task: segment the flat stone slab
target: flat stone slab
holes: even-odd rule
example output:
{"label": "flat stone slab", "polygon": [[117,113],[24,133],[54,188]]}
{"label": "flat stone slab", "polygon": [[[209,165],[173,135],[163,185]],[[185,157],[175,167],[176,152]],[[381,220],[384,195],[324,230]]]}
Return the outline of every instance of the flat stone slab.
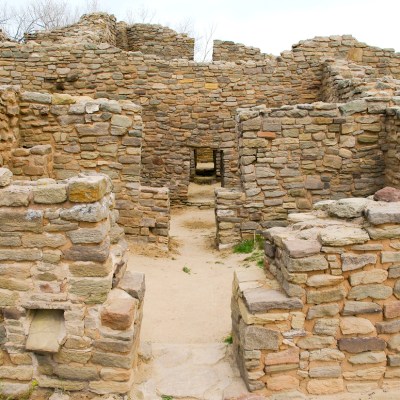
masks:
{"label": "flat stone slab", "polygon": [[332,203],[328,206],[328,210],[329,214],[341,218],[355,218],[361,216],[363,211],[366,206],[370,201],[370,200],[363,198],[350,198],[348,199],[343,199],[336,201]]}
{"label": "flat stone slab", "polygon": [[62,311],[58,310],[37,310],[33,318],[30,328],[26,344],[26,350],[36,352],[57,353],[65,336],[64,316]]}
{"label": "flat stone slab", "polygon": [[124,275],[117,286],[126,292],[133,297],[141,301],[143,300],[145,292],[145,274],[137,272],[126,271]]}
{"label": "flat stone slab", "polygon": [[287,310],[300,309],[304,306],[301,300],[297,298],[290,298],[281,292],[273,289],[261,288],[247,289],[243,294],[244,301],[249,311],[253,313],[259,313],[268,311],[274,309],[283,309]]}
{"label": "flat stone slab", "polygon": [[374,337],[368,337],[364,338],[344,338],[338,340],[338,346],[341,351],[346,351],[352,353],[360,353],[368,351],[380,351],[385,350],[387,345],[384,339]]}
{"label": "flat stone slab", "polygon": [[323,245],[328,246],[339,246],[355,244],[361,244],[367,242],[370,238],[367,232],[360,228],[355,227],[341,226],[335,227],[328,227],[320,231],[320,239]]}
{"label": "flat stone slab", "polygon": [[295,258],[299,258],[314,255],[319,253],[321,248],[321,244],[318,240],[314,240],[288,239],[290,240],[283,240],[283,245],[285,249],[289,254],[290,257]]}
{"label": "flat stone slab", "polygon": [[378,225],[388,223],[400,223],[400,202],[386,203],[388,202],[372,202],[365,208],[365,214],[369,222],[374,225]]}

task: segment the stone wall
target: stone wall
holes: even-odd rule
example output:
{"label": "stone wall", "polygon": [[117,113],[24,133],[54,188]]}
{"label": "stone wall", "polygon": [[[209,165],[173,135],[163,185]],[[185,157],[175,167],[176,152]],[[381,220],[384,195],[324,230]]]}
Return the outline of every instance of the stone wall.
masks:
{"label": "stone wall", "polygon": [[378,198],[386,201],[352,198],[318,203],[313,213],[292,215],[290,227],[274,227],[265,232],[265,273],[261,271],[238,271],[235,276],[232,305],[234,347],[242,375],[250,390],[260,390],[264,393],[298,391],[308,394],[330,394],[344,391],[355,392],[369,391],[381,387],[386,390],[398,388],[400,384],[399,365],[400,315],[398,262],[400,202],[387,203],[393,191],[384,189]]}
{"label": "stone wall", "polygon": [[[9,119],[10,112],[14,112],[15,129],[11,130],[6,126],[5,135],[13,139],[5,142],[12,150],[3,152],[3,164],[8,166],[18,179],[29,179],[36,180],[43,177],[50,177],[58,180],[72,177],[83,171],[101,172],[109,176],[112,180],[117,201],[116,206],[120,213],[121,223],[132,239],[159,243],[164,246],[168,246],[168,236],[170,209],[168,189],[153,189],[141,185],[141,153],[143,130],[140,107],[128,101],[120,101],[101,99],[91,99],[87,97],[75,97],[65,94],[47,94],[31,92],[16,92],[12,89],[4,88],[3,96],[13,96],[13,106],[4,111],[4,117]],[[151,192],[155,197],[153,206],[149,206],[150,199],[146,203],[146,199]]]}
{"label": "stone wall", "polygon": [[348,36],[342,37],[318,38],[300,43],[278,57],[268,58],[263,61],[198,63],[186,60],[166,60],[162,57],[127,52],[107,44],[59,44],[43,43],[39,46],[32,41],[25,44],[1,43],[0,48],[0,66],[4,68],[0,78],[0,82],[21,84],[25,88],[32,91],[58,92],[130,100],[142,105],[145,125],[145,138],[143,144],[143,184],[170,187],[172,199],[177,202],[186,199],[190,172],[190,147],[207,147],[224,150],[225,173],[224,182],[227,188],[238,187],[236,142],[233,118],[237,107],[248,107],[263,103],[272,108],[285,104],[310,103],[320,100],[323,69],[321,59],[340,58],[375,67],[377,76],[391,74],[395,77],[399,76],[400,57],[392,51],[370,47]]}
{"label": "stone wall", "polygon": [[[235,219],[235,225],[240,224],[243,237],[247,232],[278,225],[285,225],[289,213],[301,210],[310,210],[315,202],[325,199],[336,199],[357,196],[368,196],[384,186],[385,178],[385,152],[387,144],[386,123],[386,109],[392,99],[372,97],[343,104],[317,103],[283,107],[278,109],[267,109],[262,106],[238,111],[238,120],[240,177],[244,197],[239,194],[224,199],[222,204],[218,199],[224,192],[217,195],[216,208],[226,214],[228,209],[235,218],[240,215],[240,221]],[[235,244],[236,233],[223,245]],[[242,208],[238,209],[237,198],[241,198]],[[217,218],[217,225],[221,222],[230,222],[225,219]]]}
{"label": "stone wall", "polygon": [[185,34],[180,34],[169,28],[153,24],[135,24],[126,27],[127,48],[123,49],[129,51],[138,51],[144,54],[156,55],[168,60],[179,58],[186,58],[193,61],[194,55],[194,39]]}
{"label": "stone wall", "polygon": [[273,56],[268,55],[261,53],[260,49],[258,48],[246,46],[242,44],[229,41],[214,40],[213,45],[213,53],[212,57],[213,61],[227,61],[232,62],[255,61],[264,61],[267,59],[273,59]]}
{"label": "stone wall", "polygon": [[22,392],[29,390],[31,380],[36,380],[40,387],[58,388],[69,391],[79,390],[100,393],[127,393],[131,386],[137,357],[144,290],[143,274],[126,273],[127,256],[123,230],[118,227],[111,180],[106,175],[81,175],[62,182],[46,179],[35,182],[11,182],[12,174],[8,169],[0,168],[0,258],[2,262],[0,270],[1,339],[0,348],[1,359],[0,374],[2,392],[18,394],[22,398]]}
{"label": "stone wall", "polygon": [[392,186],[400,189],[400,167],[399,163],[400,157],[400,118],[400,99],[397,98],[397,106],[389,108],[387,111],[386,125],[387,137],[387,149],[385,153],[385,163],[386,167],[385,174],[385,182],[387,186]]}
{"label": "stone wall", "polygon": [[341,60],[329,60],[324,63],[323,76],[321,90],[321,100],[328,102],[345,102],[359,98],[376,96],[387,97],[397,96],[400,92],[400,81],[393,78],[391,76],[377,77],[375,68],[368,66],[363,66]]}
{"label": "stone wall", "polygon": [[18,119],[19,111],[18,98],[15,91],[15,88],[9,87],[0,87],[0,99],[1,97],[0,106],[0,166],[4,164],[8,164],[11,157],[12,150],[17,147],[20,140]]}
{"label": "stone wall", "polygon": [[108,43],[116,46],[116,18],[112,15],[105,13],[93,13],[83,15],[78,22],[72,25],[50,31],[38,31],[33,33],[25,34],[24,40],[27,42],[33,41],[38,44],[52,44],[67,43],[71,44],[92,43]]}

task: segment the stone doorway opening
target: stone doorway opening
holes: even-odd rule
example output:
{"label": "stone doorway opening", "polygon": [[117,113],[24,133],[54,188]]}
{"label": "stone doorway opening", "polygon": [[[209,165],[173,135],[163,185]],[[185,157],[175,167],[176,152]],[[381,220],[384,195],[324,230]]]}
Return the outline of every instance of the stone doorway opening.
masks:
{"label": "stone doorway opening", "polygon": [[224,169],[223,164],[223,152],[220,150],[207,147],[190,148],[190,175],[188,191],[188,199],[187,204],[197,206],[201,208],[213,208],[215,203],[215,197],[214,193],[215,189],[223,186],[223,173]]}

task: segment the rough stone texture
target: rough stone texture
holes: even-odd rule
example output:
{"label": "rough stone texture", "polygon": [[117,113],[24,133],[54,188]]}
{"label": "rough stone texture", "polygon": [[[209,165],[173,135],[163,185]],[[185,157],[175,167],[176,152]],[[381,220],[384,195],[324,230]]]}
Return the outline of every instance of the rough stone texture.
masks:
{"label": "rough stone texture", "polygon": [[385,187],[385,188],[378,190],[374,195],[374,200],[378,201],[393,202],[399,202],[400,200],[400,190],[392,187]]}

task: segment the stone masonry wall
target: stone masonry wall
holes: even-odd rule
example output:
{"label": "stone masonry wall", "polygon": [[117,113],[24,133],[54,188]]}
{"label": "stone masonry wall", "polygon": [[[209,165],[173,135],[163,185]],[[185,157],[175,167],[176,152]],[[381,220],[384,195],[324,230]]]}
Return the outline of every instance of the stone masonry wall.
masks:
{"label": "stone masonry wall", "polygon": [[324,63],[323,77],[321,89],[321,100],[328,102],[345,102],[359,98],[376,96],[387,97],[397,96],[400,92],[400,81],[389,76],[377,77],[375,68],[358,65],[353,63],[349,63],[343,60],[329,60]]}
{"label": "stone masonry wall", "polygon": [[322,81],[322,60],[328,58],[340,58],[375,67],[377,75],[391,74],[395,77],[399,76],[400,59],[396,53],[368,46],[348,36],[341,37],[319,38],[299,43],[290,52],[285,52],[279,57],[264,60],[233,63],[220,61],[208,64],[201,64],[182,59],[169,61],[156,56],[127,52],[107,44],[59,44],[43,43],[39,46],[32,41],[25,44],[2,43],[0,47],[0,65],[3,69],[0,82],[20,84],[30,91],[62,91],[67,93],[119,99],[125,98],[142,105],[144,110],[145,136],[142,155],[143,161],[143,184],[170,187],[173,201],[186,200],[190,171],[190,147],[207,147],[224,150],[225,176],[224,183],[227,188],[238,187],[236,145],[233,118],[237,107],[248,107],[263,103],[273,108],[284,104],[309,103],[319,100]]}
{"label": "stone masonry wall", "polygon": [[385,175],[385,185],[400,188],[400,164],[399,166],[400,155],[400,98],[397,98],[397,106],[389,108],[387,111],[386,127],[387,133],[387,149],[385,153],[385,162],[386,166]]}
{"label": "stone masonry wall", "polygon": [[242,44],[229,41],[214,40],[213,45],[213,53],[212,57],[213,61],[228,61],[232,62],[255,61],[264,61],[269,58],[271,59],[274,57],[269,55],[261,53],[260,49],[258,48],[246,46]]}
{"label": "stone masonry wall", "polygon": [[123,231],[118,226],[111,180],[106,175],[81,175],[62,182],[46,179],[33,182],[11,182],[12,174],[8,169],[0,168],[0,257],[2,261],[0,271],[0,329],[1,333],[0,350],[1,357],[0,376],[2,383],[0,391],[17,393],[22,397],[24,391],[28,391],[32,380],[36,380],[40,387],[58,388],[70,391],[78,390],[99,393],[127,393],[131,386],[137,357],[144,290],[144,275],[126,272],[126,244]]}
{"label": "stone masonry wall", "polygon": [[[15,101],[18,105],[16,119],[19,130],[18,139],[8,159],[5,163],[19,179],[37,179],[41,177],[49,177],[57,179],[64,179],[74,176],[83,171],[94,171],[107,174],[112,180],[116,197],[116,207],[120,213],[121,223],[127,233],[135,240],[155,242],[168,246],[169,215],[170,211],[168,190],[162,189],[153,190],[141,185],[141,152],[143,129],[140,107],[128,101],[120,101],[101,99],[91,99],[87,97],[75,97],[65,94],[46,94],[31,92],[16,93]],[[153,206],[146,200],[150,192],[155,197]]]}
{"label": "stone masonry wall", "polygon": [[238,271],[235,276],[232,303],[234,349],[244,378],[250,390],[259,390],[264,393],[299,391],[308,394],[331,394],[341,392],[365,392],[379,387],[388,390],[399,387],[400,293],[398,266],[400,202],[386,203],[390,199],[382,193],[378,198],[386,201],[375,201],[371,199],[353,198],[318,203],[313,213],[292,215],[290,227],[274,227],[265,232],[265,264],[266,274],[261,271]]}

